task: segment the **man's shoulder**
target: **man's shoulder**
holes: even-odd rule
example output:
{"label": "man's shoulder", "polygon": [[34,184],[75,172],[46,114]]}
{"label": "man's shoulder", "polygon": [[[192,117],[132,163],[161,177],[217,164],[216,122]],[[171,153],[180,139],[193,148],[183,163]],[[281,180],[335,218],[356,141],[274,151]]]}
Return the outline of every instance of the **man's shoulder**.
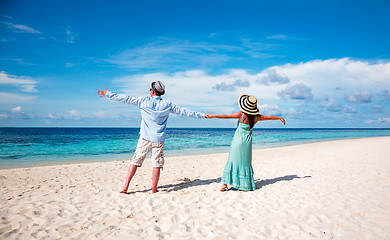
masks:
{"label": "man's shoulder", "polygon": [[161,98],[161,102],[162,101],[166,103],[172,104],[173,103],[169,100]]}
{"label": "man's shoulder", "polygon": [[167,106],[171,106],[173,105],[171,101],[164,99],[163,98],[154,96],[155,97],[147,96],[143,96],[145,97],[141,97],[141,102],[148,103],[150,103],[160,105]]}
{"label": "man's shoulder", "polygon": [[150,102],[155,100],[151,97],[149,96],[141,96],[139,97],[135,97],[138,98],[140,101],[145,102]]}
{"label": "man's shoulder", "polygon": [[156,101],[163,103],[167,103],[172,104],[172,102],[166,99],[164,99],[160,96],[155,96],[153,97],[147,97],[151,100]]}

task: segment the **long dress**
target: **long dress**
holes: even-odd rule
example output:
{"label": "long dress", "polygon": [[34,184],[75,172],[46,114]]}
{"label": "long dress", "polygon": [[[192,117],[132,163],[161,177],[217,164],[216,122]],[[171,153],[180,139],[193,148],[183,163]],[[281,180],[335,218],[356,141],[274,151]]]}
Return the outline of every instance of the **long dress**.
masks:
{"label": "long dress", "polygon": [[[229,185],[236,189],[247,191],[252,191],[256,189],[254,179],[254,175],[252,165],[252,129],[249,124],[245,124],[239,121],[230,149],[228,160],[225,166],[222,177],[221,182],[225,184]],[[242,120],[244,115],[242,114]]]}

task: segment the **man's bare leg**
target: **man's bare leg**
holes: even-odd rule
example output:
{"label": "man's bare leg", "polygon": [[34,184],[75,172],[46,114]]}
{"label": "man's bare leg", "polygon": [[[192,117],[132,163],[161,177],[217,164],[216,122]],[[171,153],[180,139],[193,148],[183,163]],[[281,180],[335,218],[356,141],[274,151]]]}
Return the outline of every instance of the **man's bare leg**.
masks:
{"label": "man's bare leg", "polygon": [[138,167],[138,166],[131,164],[128,170],[128,174],[127,175],[125,184],[122,191],[119,193],[126,193],[127,191],[131,180],[135,174]]}
{"label": "man's bare leg", "polygon": [[157,188],[160,175],[160,168],[153,168],[152,179],[152,193],[156,193],[157,192]]}

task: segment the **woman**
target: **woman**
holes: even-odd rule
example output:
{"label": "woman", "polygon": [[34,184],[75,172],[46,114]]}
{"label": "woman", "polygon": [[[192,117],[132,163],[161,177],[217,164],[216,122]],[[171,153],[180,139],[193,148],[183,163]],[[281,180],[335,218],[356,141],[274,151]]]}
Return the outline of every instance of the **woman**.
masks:
{"label": "woman", "polygon": [[225,191],[228,185],[240,190],[248,191],[252,191],[256,188],[253,175],[252,160],[252,130],[254,126],[258,121],[273,120],[281,120],[285,125],[285,121],[282,117],[272,116],[266,116],[260,115],[257,106],[257,99],[253,96],[242,94],[238,100],[238,104],[241,111],[227,115],[219,115],[209,114],[205,116],[208,118],[213,118],[230,119],[234,118],[238,119],[238,124],[231,146],[228,159],[223,172],[222,181],[221,179],[222,185],[220,191]]}

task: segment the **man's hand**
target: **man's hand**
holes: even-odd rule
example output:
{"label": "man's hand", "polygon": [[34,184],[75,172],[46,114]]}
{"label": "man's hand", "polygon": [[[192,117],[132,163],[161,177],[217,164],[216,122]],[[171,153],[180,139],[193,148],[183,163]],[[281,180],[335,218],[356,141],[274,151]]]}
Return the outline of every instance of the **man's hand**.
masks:
{"label": "man's hand", "polygon": [[205,118],[210,119],[214,118],[216,116],[213,114],[207,114],[206,113]]}
{"label": "man's hand", "polygon": [[106,95],[107,91],[108,91],[106,87],[104,87],[105,89],[105,91],[99,90],[97,92],[100,97],[104,97]]}

